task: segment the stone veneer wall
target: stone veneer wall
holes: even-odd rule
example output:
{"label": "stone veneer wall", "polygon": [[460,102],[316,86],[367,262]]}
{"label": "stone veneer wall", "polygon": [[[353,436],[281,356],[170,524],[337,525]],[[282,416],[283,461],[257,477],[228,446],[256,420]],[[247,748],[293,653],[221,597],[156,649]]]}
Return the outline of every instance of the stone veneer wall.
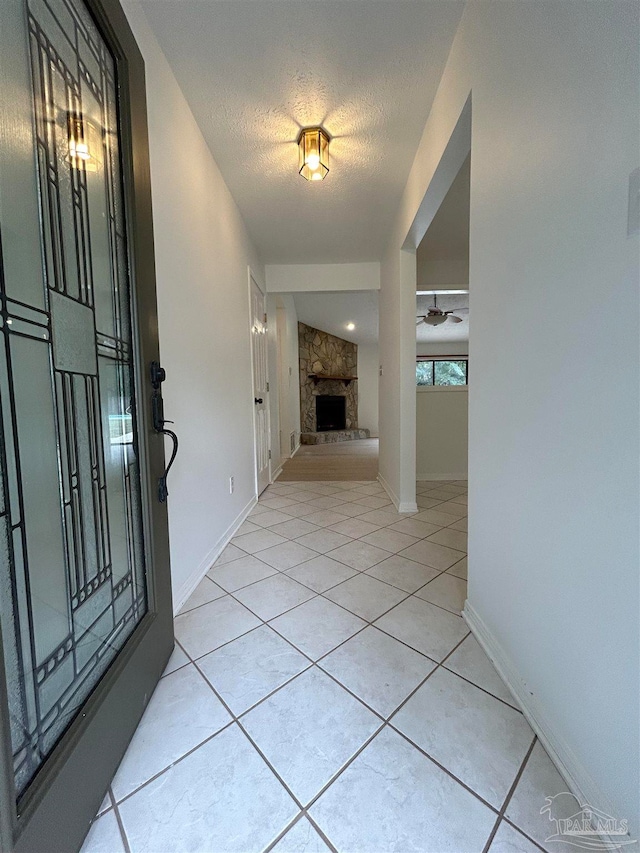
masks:
{"label": "stone veneer wall", "polygon": [[357,382],[353,381],[346,386],[342,381],[322,381],[315,385],[313,380],[308,378],[310,374],[319,374],[353,376],[357,375],[357,345],[298,322],[299,339],[300,394],[301,406],[301,433],[316,432],[316,420],[315,397],[321,395],[346,396],[346,429],[357,429],[358,395]]}

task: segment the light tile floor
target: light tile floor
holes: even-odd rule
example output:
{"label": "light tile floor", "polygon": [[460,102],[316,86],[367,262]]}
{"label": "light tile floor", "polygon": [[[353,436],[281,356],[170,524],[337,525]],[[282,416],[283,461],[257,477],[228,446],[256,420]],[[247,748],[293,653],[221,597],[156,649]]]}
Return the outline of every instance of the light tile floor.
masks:
{"label": "light tile floor", "polygon": [[445,853],[527,853],[564,848],[564,844],[544,842],[554,828],[540,807],[567,788],[460,614],[466,595],[466,482],[418,483],[419,513],[399,516],[380,485],[371,482],[277,483],[269,487],[249,517],[175,619],[176,648],[85,842],[84,853],[201,851],[205,853],[336,851],[343,853]]}

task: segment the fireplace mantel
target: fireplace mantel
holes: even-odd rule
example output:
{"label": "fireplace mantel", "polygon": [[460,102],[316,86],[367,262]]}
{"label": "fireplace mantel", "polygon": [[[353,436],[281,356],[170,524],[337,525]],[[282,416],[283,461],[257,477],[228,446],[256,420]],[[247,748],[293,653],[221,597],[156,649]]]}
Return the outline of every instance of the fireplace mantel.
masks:
{"label": "fireplace mantel", "polygon": [[343,381],[346,388],[352,381],[356,381],[358,377],[356,376],[345,376],[317,374],[309,374],[307,378],[313,380],[315,386],[321,381]]}

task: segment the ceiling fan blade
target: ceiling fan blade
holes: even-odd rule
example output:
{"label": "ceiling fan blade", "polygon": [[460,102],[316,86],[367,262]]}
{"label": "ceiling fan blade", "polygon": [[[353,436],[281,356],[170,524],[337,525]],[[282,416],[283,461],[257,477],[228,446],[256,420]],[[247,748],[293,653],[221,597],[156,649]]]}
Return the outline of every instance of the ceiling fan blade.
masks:
{"label": "ceiling fan blade", "polygon": [[460,323],[463,322],[463,319],[454,315],[455,314],[449,314],[449,318],[448,319],[456,323]]}
{"label": "ceiling fan blade", "polygon": [[417,319],[416,326],[418,326],[424,323],[425,321],[425,317],[420,317]]}

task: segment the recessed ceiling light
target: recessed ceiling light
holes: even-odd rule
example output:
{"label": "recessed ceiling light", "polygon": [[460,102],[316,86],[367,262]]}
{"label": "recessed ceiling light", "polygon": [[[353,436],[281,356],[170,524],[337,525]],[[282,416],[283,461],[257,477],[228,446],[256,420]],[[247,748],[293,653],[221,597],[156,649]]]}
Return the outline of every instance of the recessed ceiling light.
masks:
{"label": "recessed ceiling light", "polygon": [[347,329],[347,330],[351,331],[355,329],[355,325],[353,322],[349,322],[346,327]]}

